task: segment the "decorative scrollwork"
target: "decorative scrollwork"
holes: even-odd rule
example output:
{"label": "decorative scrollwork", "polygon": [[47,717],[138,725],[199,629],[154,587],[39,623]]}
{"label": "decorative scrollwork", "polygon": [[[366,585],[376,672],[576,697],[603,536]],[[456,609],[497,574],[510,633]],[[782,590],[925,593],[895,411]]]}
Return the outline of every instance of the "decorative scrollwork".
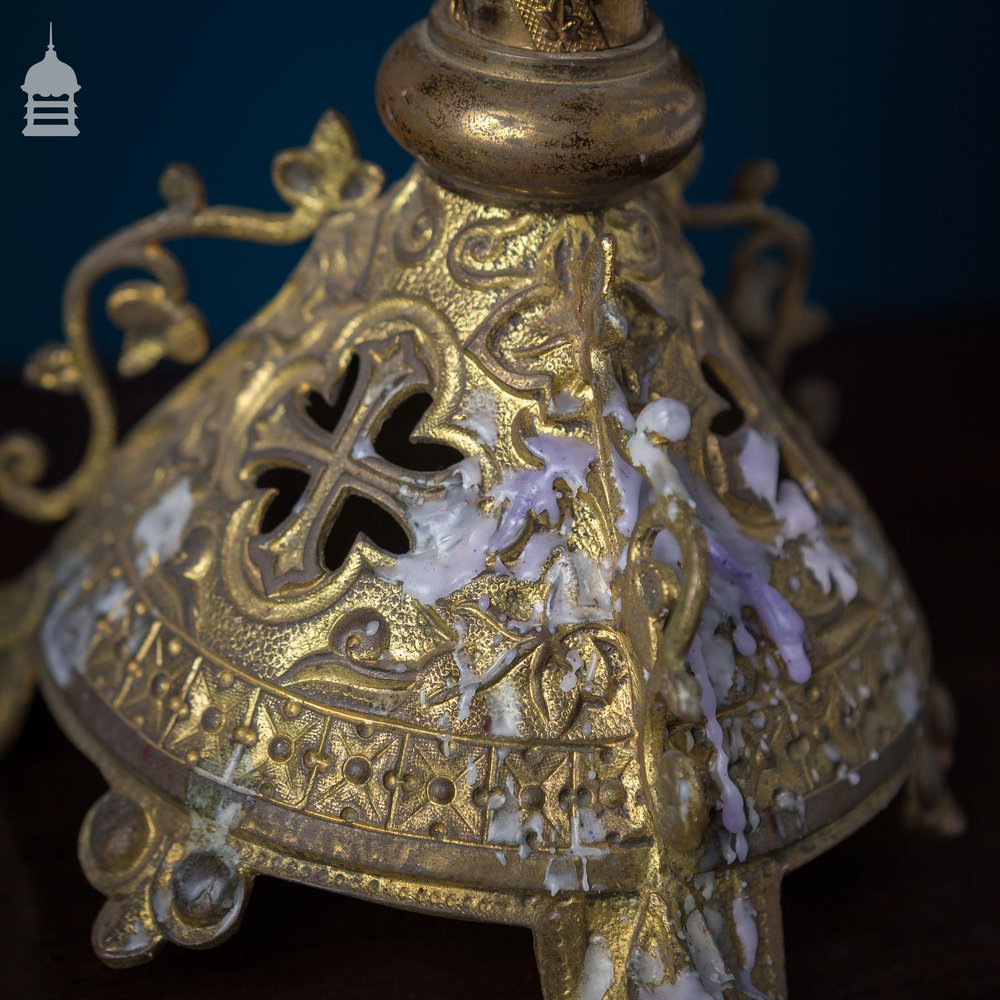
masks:
{"label": "decorative scrollwork", "polygon": [[531,267],[520,257],[519,242],[535,225],[530,215],[517,215],[509,219],[476,220],[465,227],[448,249],[448,265],[450,274],[460,284],[470,287],[481,285],[488,287],[508,288],[518,279],[525,283],[534,277]]}
{"label": "decorative scrollwork", "polygon": [[[766,164],[744,170],[727,205],[688,206],[682,192],[696,158],[662,180],[662,194],[590,211],[533,207],[532,190],[589,203],[594,173],[626,186],[688,146],[702,118],[700,88],[658,34],[629,51],[560,64],[574,101],[540,78],[561,127],[599,113],[609,127],[531,147],[557,164],[507,184],[519,204],[492,204],[493,158],[473,198],[418,167],[379,201],[380,171],[358,160],[350,133],[335,115],[323,119],[309,148],[279,155],[273,173],[288,215],[209,206],[191,168],[171,167],[160,182],[168,207],[100,245],[71,275],[64,301],[67,344],[42,348],[28,368],[37,386],[83,397],[94,423],[83,465],[59,487],[42,489],[43,451],[24,435],[0,443],[0,499],[34,517],[60,518],[101,486],[33,580],[0,591],[0,747],[18,721],[37,662],[52,711],[116,788],[87,818],[79,851],[90,882],[110,898],[94,931],[95,948],[113,965],[146,960],[164,940],[203,948],[234,929],[254,875],[264,873],[411,907],[533,925],[545,996],[785,996],[778,921],[780,876],[885,804],[924,739],[913,788],[915,818],[953,829],[957,818],[942,785],[954,730],[946,698],[928,695],[929,646],[894,559],[853,487],[790,414],[705,288],[681,227],[747,226],[726,300],[735,322],[779,378],[792,348],[818,333],[819,313],[804,297],[811,253],[805,229],[764,202],[777,176]],[[287,287],[121,447],[111,468],[116,419],[86,323],[94,282],[118,266],[149,272],[112,292],[108,314],[125,335],[117,367],[128,378],[168,358],[195,362],[207,348],[205,325],[165,240],[199,234],[282,244],[320,231]],[[542,51],[600,49],[642,1],[468,0],[454,5],[456,21],[495,18],[520,46],[490,78],[489,112],[510,105],[520,71]],[[448,114],[465,144],[491,128],[439,74],[381,89],[386,121],[437,87],[440,108],[426,162],[448,144]],[[604,66],[614,66],[628,102],[590,102]],[[652,96],[629,163],[619,148],[645,92]],[[643,52],[684,72],[645,73]],[[679,131],[677,143],[650,146],[650,135]],[[394,51],[409,62],[420,50],[407,42]]]}
{"label": "decorative scrollwork", "polygon": [[384,180],[380,168],[358,159],[355,141],[345,121],[333,112],[327,112],[317,125],[308,147],[281,152],[274,160],[272,174],[275,187],[292,212],[278,213],[207,204],[202,180],[190,166],[177,163],[166,168],[158,185],[167,207],[99,243],[72,270],[63,293],[62,314],[66,344],[44,345],[26,365],[27,382],[48,391],[81,396],[91,419],[90,435],[81,463],[65,481],[46,489],[38,485],[48,463],[45,449],[33,436],[19,431],[0,441],[0,501],[22,516],[47,522],[65,518],[89,496],[107,469],[117,438],[117,422],[110,390],[90,337],[90,297],[97,281],[114,270],[130,268],[146,271],[156,280],[132,280],[115,288],[108,300],[108,318],[125,333],[117,369],[125,378],[145,373],[165,357],[189,364],[199,361],[209,346],[205,324],[198,310],[186,301],[187,285],[180,263],[163,245],[169,240],[194,237],[215,237],[275,245],[299,242],[314,233],[324,218],[334,212],[364,206],[377,196]]}
{"label": "decorative scrollwork", "polygon": [[[649,687],[653,696],[661,697],[672,714],[678,718],[694,721],[701,717],[702,712],[697,688],[685,665],[688,651],[700,620],[708,590],[708,557],[704,535],[688,505],[660,498],[638,518],[630,547],[623,610],[631,639],[640,661],[650,665]],[[682,548],[683,579],[670,565],[653,555],[657,538],[662,531],[670,533]]]}
{"label": "decorative scrollwork", "polygon": [[734,254],[722,305],[738,332],[758,348],[762,362],[777,385],[782,382],[790,357],[796,350],[818,339],[825,331],[829,320],[823,308],[807,299],[813,256],[810,232],[803,223],[765,201],[778,183],[778,169],[772,161],[750,161],[739,169],[733,181],[728,201],[716,204],[690,205],[682,193],[700,167],[700,150],[692,154],[662,186],[682,228],[711,230],[741,227],[750,230]]}

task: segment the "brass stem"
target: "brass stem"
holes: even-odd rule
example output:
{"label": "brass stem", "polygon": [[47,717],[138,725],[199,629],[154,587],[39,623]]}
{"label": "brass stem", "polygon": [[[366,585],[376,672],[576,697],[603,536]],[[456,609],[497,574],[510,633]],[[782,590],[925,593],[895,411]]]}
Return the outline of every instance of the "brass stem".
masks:
{"label": "brass stem", "polygon": [[565,52],[590,51],[621,46],[639,40],[647,28],[648,0],[499,0],[453,0],[452,11],[457,22],[478,36],[506,46]]}

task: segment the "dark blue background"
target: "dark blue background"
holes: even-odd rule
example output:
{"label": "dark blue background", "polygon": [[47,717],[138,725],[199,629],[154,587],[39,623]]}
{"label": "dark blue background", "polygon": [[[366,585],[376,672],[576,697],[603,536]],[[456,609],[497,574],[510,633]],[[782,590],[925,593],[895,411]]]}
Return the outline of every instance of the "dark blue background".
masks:
{"label": "dark blue background", "polygon": [[[281,208],[268,179],[272,153],[304,142],[324,107],[335,106],[353,122],[365,156],[382,164],[392,180],[406,169],[407,157],[386,135],[374,110],[373,79],[381,55],[394,36],[426,10],[425,3],[286,2],[263,5],[177,0],[113,3],[56,2],[7,4],[2,35],[2,162],[6,245],[16,252],[1,267],[3,310],[0,365],[19,365],[38,343],[58,336],[59,290],[72,263],[102,236],[159,207],[155,181],[164,163],[180,159],[194,163],[206,179],[211,201]],[[662,0],[654,5],[706,81],[710,104],[705,168],[692,194],[703,199],[724,195],[733,169],[747,156],[770,156],[781,164],[783,178],[774,201],[811,223],[817,241],[816,295],[840,315],[990,309],[1000,303],[997,278],[997,51],[1000,44],[1000,4],[995,0],[842,0],[833,4],[784,0]],[[302,251],[194,241],[181,246],[195,301],[204,309],[216,337],[226,334],[276,290]],[[59,56],[74,66],[83,88],[78,97],[81,137],[71,139],[22,138],[23,72],[43,55],[51,17]],[[704,244],[711,281],[719,282],[727,247],[716,237]]]}

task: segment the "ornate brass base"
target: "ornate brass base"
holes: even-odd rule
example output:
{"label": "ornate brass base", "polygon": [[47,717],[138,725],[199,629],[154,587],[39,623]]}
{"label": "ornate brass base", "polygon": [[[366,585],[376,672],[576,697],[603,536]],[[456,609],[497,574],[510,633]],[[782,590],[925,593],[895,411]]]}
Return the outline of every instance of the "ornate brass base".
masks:
{"label": "ornate brass base", "polygon": [[[271,845],[233,831],[232,822],[246,807],[246,797],[203,784],[200,796],[214,803],[216,820],[192,813],[188,806],[167,799],[135,775],[143,769],[144,745],[108,747],[95,740],[51,682],[42,682],[46,698],[64,730],[107,776],[112,790],[94,806],[80,830],[80,861],[92,885],[109,897],[94,925],[93,940],[96,953],[111,966],[130,966],[150,960],[166,940],[189,948],[218,944],[236,931],[255,876],[270,875],[402,908],[469,919],[518,924],[532,928],[545,998],[583,997],[608,975],[604,991],[590,993],[600,998],[632,997],[636,988],[648,988],[668,952],[686,954],[685,936],[703,932],[695,913],[713,912],[723,921],[724,931],[713,919],[712,939],[720,945],[719,982],[727,985],[725,996],[786,996],[779,884],[784,876],[852,833],[893,798],[913,764],[915,730],[905,730],[881,757],[859,768],[860,783],[808,798],[798,841],[785,847],[775,838],[772,852],[694,879],[693,884],[670,887],[659,879],[652,850],[639,849],[629,865],[629,878],[660,885],[652,895],[642,889],[602,891],[596,899],[584,893],[554,894],[520,878],[500,879],[493,888],[467,889],[425,877],[414,879],[399,856],[396,866],[371,860],[355,868],[338,851],[332,856]],[[298,817],[283,817],[287,841],[302,842]],[[643,941],[639,932],[649,935],[650,909],[656,913],[655,934]]]}
{"label": "ornate brass base", "polygon": [[[344,123],[328,114],[308,148],[279,156],[274,176],[293,212],[284,217],[208,206],[196,174],[175,166],[164,177],[168,208],[107,242],[81,264],[67,288],[68,346],[42,349],[29,371],[40,386],[83,394],[95,423],[83,469],[53,491],[38,488],[43,455],[23,436],[0,443],[0,496],[26,513],[57,518],[84,501],[0,637],[7,733],[34,669],[62,728],[101,767],[111,789],[84,821],[79,856],[90,881],[109,897],[94,927],[95,950],[112,965],[146,961],[164,941],[206,947],[234,932],[256,875],[268,874],[405,907],[532,927],[547,999],[785,997],[779,890],[782,875],[842,838],[884,805],[912,771],[910,817],[953,829],[959,820],[942,782],[953,730],[943,694],[924,712],[932,677],[925,631],[893,556],[859,494],[779,398],[700,281],[700,265],[680,233],[683,221],[753,226],[748,263],[776,242],[792,259],[780,280],[757,283],[778,305],[775,366],[816,321],[801,295],[807,260],[801,228],[762,204],[769,171],[744,173],[733,205],[694,209],[681,198],[687,165],[618,205],[597,196],[617,178],[622,197],[647,168],[612,163],[575,212],[566,177],[506,175],[499,204],[482,196],[483,159],[453,177],[447,156],[379,196],[380,171],[359,160]],[[315,230],[313,245],[283,291],[114,450],[114,410],[88,340],[86,294],[104,270],[143,261],[158,282],[131,282],[112,293],[112,314],[127,332],[119,368],[133,375],[165,356],[193,360],[204,350],[204,330],[162,239],[204,234],[286,242]],[[672,162],[695,140],[698,100],[660,136]],[[476,102],[523,56],[505,50],[474,69]],[[461,10],[437,8],[438,29],[461,39]],[[648,59],[657,27],[612,59]],[[442,95],[422,85],[424,114]],[[382,81],[402,71],[397,50]]]}

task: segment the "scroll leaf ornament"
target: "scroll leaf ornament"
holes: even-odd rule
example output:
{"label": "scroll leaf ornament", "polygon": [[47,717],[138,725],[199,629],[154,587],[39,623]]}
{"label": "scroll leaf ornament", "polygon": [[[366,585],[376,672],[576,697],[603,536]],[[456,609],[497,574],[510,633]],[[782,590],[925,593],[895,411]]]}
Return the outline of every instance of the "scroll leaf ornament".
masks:
{"label": "scroll leaf ornament", "polygon": [[[545,1000],[785,998],[780,879],[883,807],[911,772],[911,820],[954,830],[959,820],[943,782],[954,728],[946,697],[934,696],[927,638],[904,578],[862,498],[747,360],[736,331],[703,286],[682,226],[747,226],[732,296],[758,332],[773,313],[765,359],[775,373],[811,326],[804,292],[811,251],[802,227],[765,203],[776,174],[758,165],[739,177],[731,202],[698,208],[682,199],[691,160],[652,190],[641,185],[691,151],[703,119],[701,86],[642,3],[444,1],[390,53],[381,80],[386,123],[423,161],[381,198],[382,172],[359,159],[347,125],[327,113],[307,147],[277,156],[272,178],[290,211],[270,213],[211,205],[194,170],[174,164],[160,178],[166,208],[102,243],[73,270],[63,300],[66,346],[43,348],[28,367],[39,388],[80,394],[92,417],[82,466],[64,483],[41,489],[45,452],[26,434],[0,441],[0,501],[29,516],[54,521],[85,504],[36,573],[0,600],[0,742],[12,731],[36,674],[57,720],[113,786],[85,819],[78,851],[88,880],[109,898],[95,923],[94,948],[113,966],[148,961],[166,940],[201,949],[234,933],[256,876],[271,875],[412,909],[532,927]],[[286,244],[315,233],[315,242],[282,291],[118,447],[115,414],[87,324],[93,284],[116,267],[147,272],[112,291],[108,314],[124,335],[118,369],[127,377],[203,354],[207,334],[167,240],[201,235]],[[515,49],[462,32],[500,12],[533,48]],[[644,36],[616,46],[610,29],[624,17]],[[781,276],[765,259],[783,252]]]}
{"label": "scroll leaf ornament", "polygon": [[67,281],[62,301],[66,346],[44,348],[28,363],[27,382],[47,391],[81,395],[91,417],[90,435],[81,463],[65,482],[45,488],[37,486],[48,464],[43,445],[26,434],[13,433],[0,440],[0,500],[23,517],[44,521],[64,519],[91,494],[106,470],[117,440],[117,422],[105,375],[93,346],[89,318],[91,293],[98,280],[122,267],[148,271],[154,280],[132,280],[114,289],[107,303],[108,318],[125,333],[117,369],[126,378],[146,373],[165,357],[189,365],[201,359],[208,347],[206,323],[197,308],[188,302],[186,280],[178,260],[164,245],[173,238],[214,237],[270,244],[295,243],[311,235],[330,213],[368,204],[378,195],[384,177],[379,167],[359,161],[353,136],[343,118],[329,111],[320,120],[307,147],[286,151],[275,157],[272,173],[276,188],[292,210],[286,214],[208,205],[202,180],[191,166],[175,163],[164,170],[159,187],[167,207],[104,241],[78,262]]}
{"label": "scroll leaf ornament", "polygon": [[164,358],[186,365],[195,364],[203,358],[209,347],[205,319],[193,304],[172,300],[163,286],[154,282],[135,280],[118,286],[109,297],[107,307],[109,319],[124,332],[124,340],[118,362],[118,371],[125,378],[137,377],[150,370]]}

